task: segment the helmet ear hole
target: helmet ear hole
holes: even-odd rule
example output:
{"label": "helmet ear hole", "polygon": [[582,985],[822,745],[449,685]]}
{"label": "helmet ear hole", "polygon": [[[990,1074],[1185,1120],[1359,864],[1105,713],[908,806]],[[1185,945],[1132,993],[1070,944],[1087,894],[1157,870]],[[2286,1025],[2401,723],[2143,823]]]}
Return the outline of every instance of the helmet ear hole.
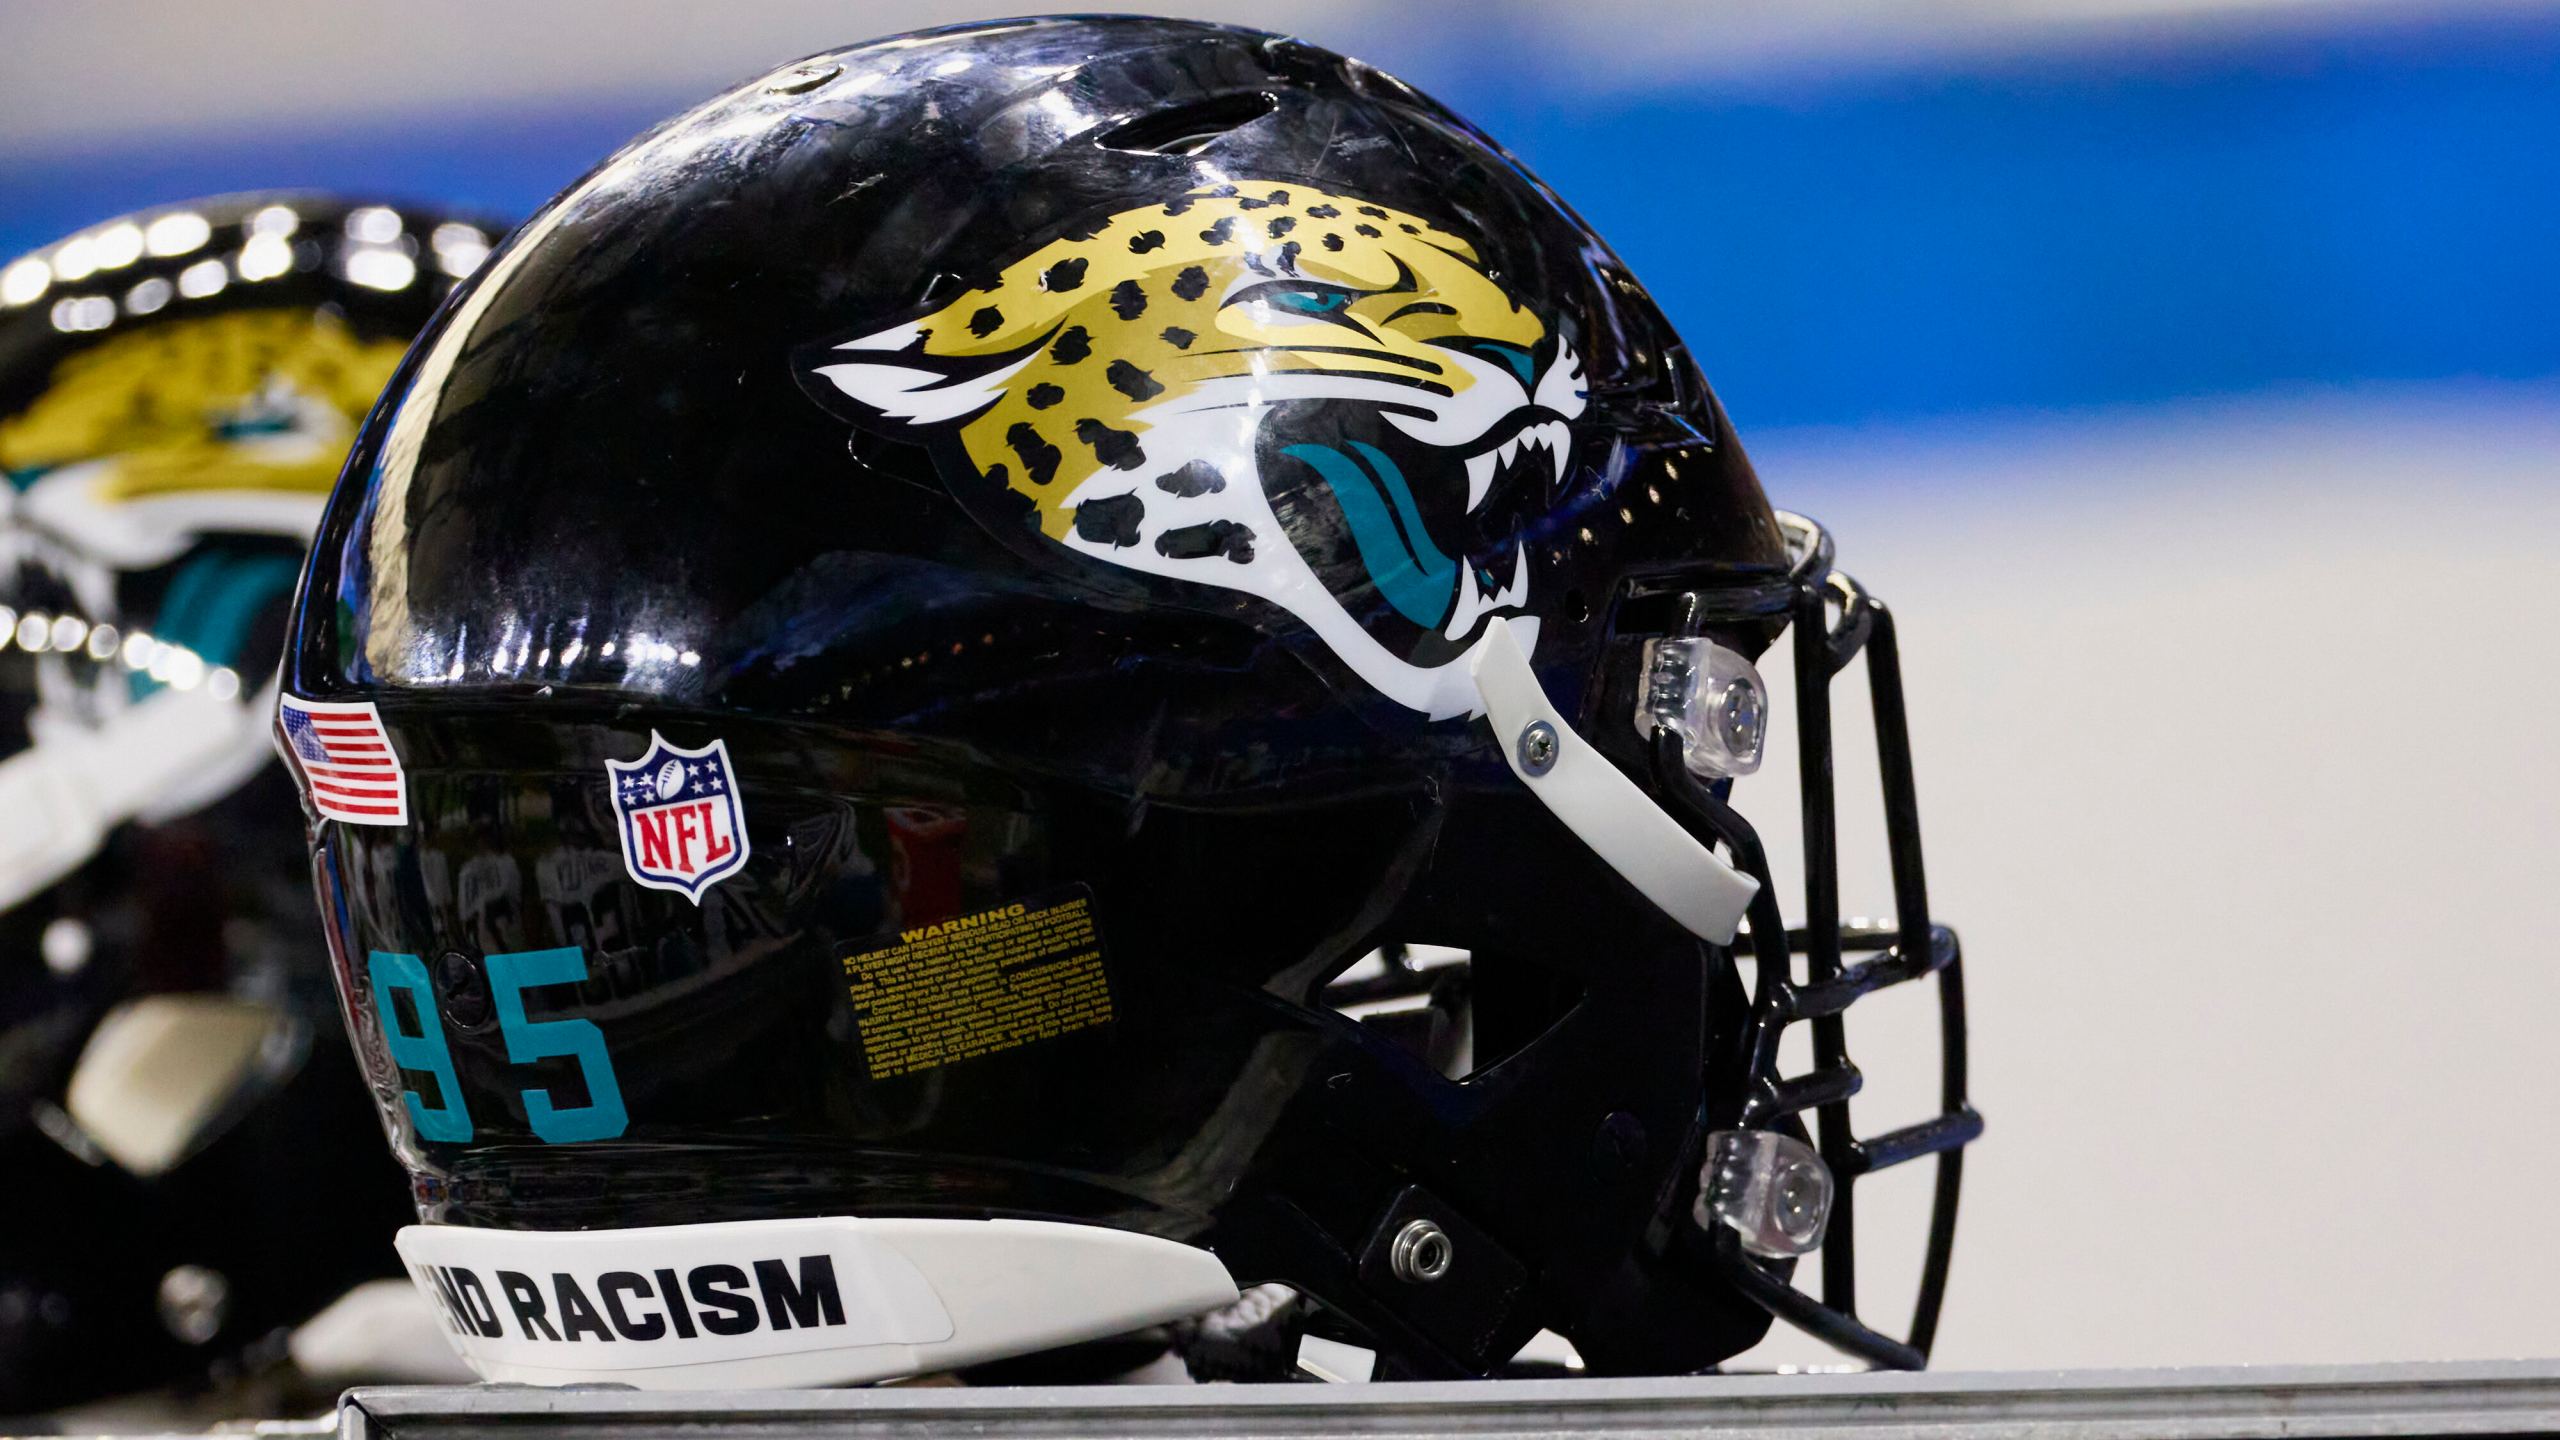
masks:
{"label": "helmet ear hole", "polygon": [[1514,958],[1424,944],[1387,944],[1361,959],[1325,989],[1324,1004],[1391,1041],[1450,1080],[1463,1082],[1516,1056],[1561,1021],[1582,1000],[1582,987],[1570,977]]}
{"label": "helmet ear hole", "polygon": [[1170,155],[1193,155],[1230,132],[1267,116],[1277,108],[1277,97],[1267,92],[1248,92],[1217,97],[1144,116],[1105,133],[1096,141],[1101,147],[1125,152]]}
{"label": "helmet ear hole", "polygon": [[1459,1079],[1486,1073],[1532,1047],[1578,1007],[1585,993],[1579,980],[1538,962],[1514,956],[1478,951],[1471,969],[1473,1064]]}
{"label": "helmet ear hole", "polygon": [[1363,956],[1325,986],[1319,1003],[1395,1044],[1450,1079],[1462,1078],[1472,1067],[1470,957],[1468,951],[1442,946],[1388,942]]}

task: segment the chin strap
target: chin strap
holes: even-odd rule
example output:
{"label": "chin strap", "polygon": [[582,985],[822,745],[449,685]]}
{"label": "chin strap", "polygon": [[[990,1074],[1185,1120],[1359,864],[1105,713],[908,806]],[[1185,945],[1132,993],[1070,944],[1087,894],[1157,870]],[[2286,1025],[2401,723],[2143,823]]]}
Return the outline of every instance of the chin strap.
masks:
{"label": "chin strap", "polygon": [[1505,617],[1497,617],[1472,653],[1469,667],[1506,763],[1531,792],[1608,866],[1689,932],[1718,945],[1730,945],[1759,885],[1696,840],[1637,785],[1575,731],[1549,700]]}

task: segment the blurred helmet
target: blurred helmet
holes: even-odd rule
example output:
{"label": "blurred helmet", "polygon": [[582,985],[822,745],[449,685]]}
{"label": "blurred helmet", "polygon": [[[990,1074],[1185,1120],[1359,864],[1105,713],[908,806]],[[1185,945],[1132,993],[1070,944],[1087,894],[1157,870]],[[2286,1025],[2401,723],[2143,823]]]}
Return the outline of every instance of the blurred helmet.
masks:
{"label": "blurred helmet", "polygon": [[[1959,1020],[1952,939],[1928,920],[1888,615],[1837,573],[1818,529],[1774,511],[1691,360],[1635,279],[1570,210],[1467,124],[1387,75],[1292,39],[1165,20],[1042,18],[878,40],[767,75],[649,133],[560,197],[494,255],[413,351],[333,498],[295,614],[279,726],[307,775],[318,876],[359,1045],[423,1209],[401,1252],[474,1365],[494,1380],[828,1384],[964,1365],[1216,1311],[1185,1333],[1231,1361],[1320,1341],[1370,1351],[1376,1374],[1492,1374],[1544,1327],[1602,1372],[1694,1371],[1749,1347],[1779,1313],[1880,1364],[1919,1364],[1935,1317],[1969,1112],[1950,1044],[1944,1118],[1882,1139],[1852,1138],[1842,1012],[1873,986],[1935,974]],[[1831,860],[1827,680],[1864,647],[1873,663],[1898,885],[1892,924],[1843,928]],[[1754,765],[1770,708],[1751,657],[1795,626],[1815,888],[1792,935],[1728,786]],[[1855,1318],[1848,1185],[1868,1168],[1940,1155],[1937,1228],[1915,1333],[1896,1341]],[[1817,1038],[1811,1074],[1777,1073],[1778,1038],[1800,1022]],[[1823,1300],[1791,1287],[1829,1212]]]}
{"label": "blurred helmet", "polygon": [[0,269],[0,685],[0,1104],[0,1399],[5,1414],[149,1384],[221,1362],[395,1261],[388,1242],[402,1215],[400,1177],[362,1156],[375,1122],[355,1078],[309,899],[308,858],[292,782],[276,764],[267,725],[285,615],[312,527],[362,418],[438,299],[487,251],[491,231],[421,210],[292,193],[192,201],[112,219]]}

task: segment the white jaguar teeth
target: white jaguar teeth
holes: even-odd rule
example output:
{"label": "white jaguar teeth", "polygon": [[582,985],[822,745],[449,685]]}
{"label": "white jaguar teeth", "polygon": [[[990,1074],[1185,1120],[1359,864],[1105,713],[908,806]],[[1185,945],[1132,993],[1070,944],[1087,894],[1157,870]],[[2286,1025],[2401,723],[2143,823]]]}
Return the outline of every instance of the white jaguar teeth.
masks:
{"label": "white jaguar teeth", "polygon": [[1571,446],[1571,433],[1569,427],[1562,421],[1551,421],[1540,427],[1537,433],[1548,448],[1555,484],[1561,487],[1566,477]]}
{"label": "white jaguar teeth", "polygon": [[1468,486],[1466,513],[1474,513],[1489,495],[1494,479],[1527,451],[1543,448],[1550,464],[1554,483],[1560,487],[1567,476],[1571,447],[1571,429],[1564,421],[1550,421],[1516,433],[1492,448],[1468,458],[1465,462]]}
{"label": "white jaguar teeth", "polygon": [[1498,468],[1498,460],[1495,454],[1488,452],[1470,457],[1465,463],[1468,487],[1466,513],[1472,514],[1483,502],[1489,492]]}
{"label": "white jaguar teeth", "polygon": [[1461,578],[1460,591],[1447,628],[1444,632],[1445,636],[1454,642],[1462,638],[1472,627],[1484,607],[1472,564],[1461,561],[1460,568]]}
{"label": "white jaguar teeth", "polygon": [[1526,547],[1514,538],[1514,565],[1511,577],[1503,586],[1488,597],[1478,583],[1472,562],[1462,562],[1459,595],[1443,634],[1453,642],[1462,640],[1483,616],[1505,608],[1516,609],[1525,606],[1530,591]]}

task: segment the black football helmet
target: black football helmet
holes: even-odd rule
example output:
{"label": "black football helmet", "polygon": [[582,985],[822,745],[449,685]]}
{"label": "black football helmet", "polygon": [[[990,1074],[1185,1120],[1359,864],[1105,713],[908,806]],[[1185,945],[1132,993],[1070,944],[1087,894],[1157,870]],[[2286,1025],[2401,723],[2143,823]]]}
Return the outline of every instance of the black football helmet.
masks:
{"label": "black football helmet", "polygon": [[[1696,1371],[1739,1353],[1781,1315],[1876,1365],[1918,1366],[1930,1345],[1952,1238],[1960,1149],[1971,1138],[1955,940],[1928,915],[1891,620],[1809,523],[1772,510],[1714,397],[1637,280],[1559,199],[1465,122],[1388,75],[1294,39],[1180,21],[1065,17],[929,31],[821,55],[742,86],[640,137],[514,234],[414,347],[334,496],[294,617],[279,730],[304,772],[321,896],[362,1055],[421,1208],[401,1250],[467,1356],[491,1379],[679,1384],[829,1384],[954,1367],[1179,1320],[1219,1365],[1314,1339],[1369,1352],[1379,1375],[1488,1375],[1547,1328],[1599,1373]],[[1834,874],[1828,682],[1863,653],[1871,670],[1896,882],[1890,923],[1844,926]],[[1844,1014],[1875,988],[1935,976],[1945,1017],[1944,1115],[1915,1129],[1855,1136]],[[1857,1315],[1850,1185],[1866,1171],[1934,1155],[1940,1179],[1917,1316],[1897,1340]],[[1801,929],[1786,928],[1732,785],[1755,766],[1770,708],[1752,657],[1792,634],[1809,884]],[[1778,1039],[1804,1025],[1816,1068],[1778,1074]],[[1792,1260],[1820,1245],[1822,1297],[1792,1287]]]}
{"label": "black football helmet", "polygon": [[389,1243],[403,1216],[401,1177],[362,1154],[372,1130],[308,903],[308,862],[293,783],[276,762],[268,724],[285,615],[310,535],[362,418],[435,303],[496,238],[482,226],[413,208],[297,193],[266,193],[184,202],[108,220],[0,268],[0,737],[0,1204],[0,1414],[21,1413],[253,1364],[268,1338],[366,1278],[399,1272]]}

